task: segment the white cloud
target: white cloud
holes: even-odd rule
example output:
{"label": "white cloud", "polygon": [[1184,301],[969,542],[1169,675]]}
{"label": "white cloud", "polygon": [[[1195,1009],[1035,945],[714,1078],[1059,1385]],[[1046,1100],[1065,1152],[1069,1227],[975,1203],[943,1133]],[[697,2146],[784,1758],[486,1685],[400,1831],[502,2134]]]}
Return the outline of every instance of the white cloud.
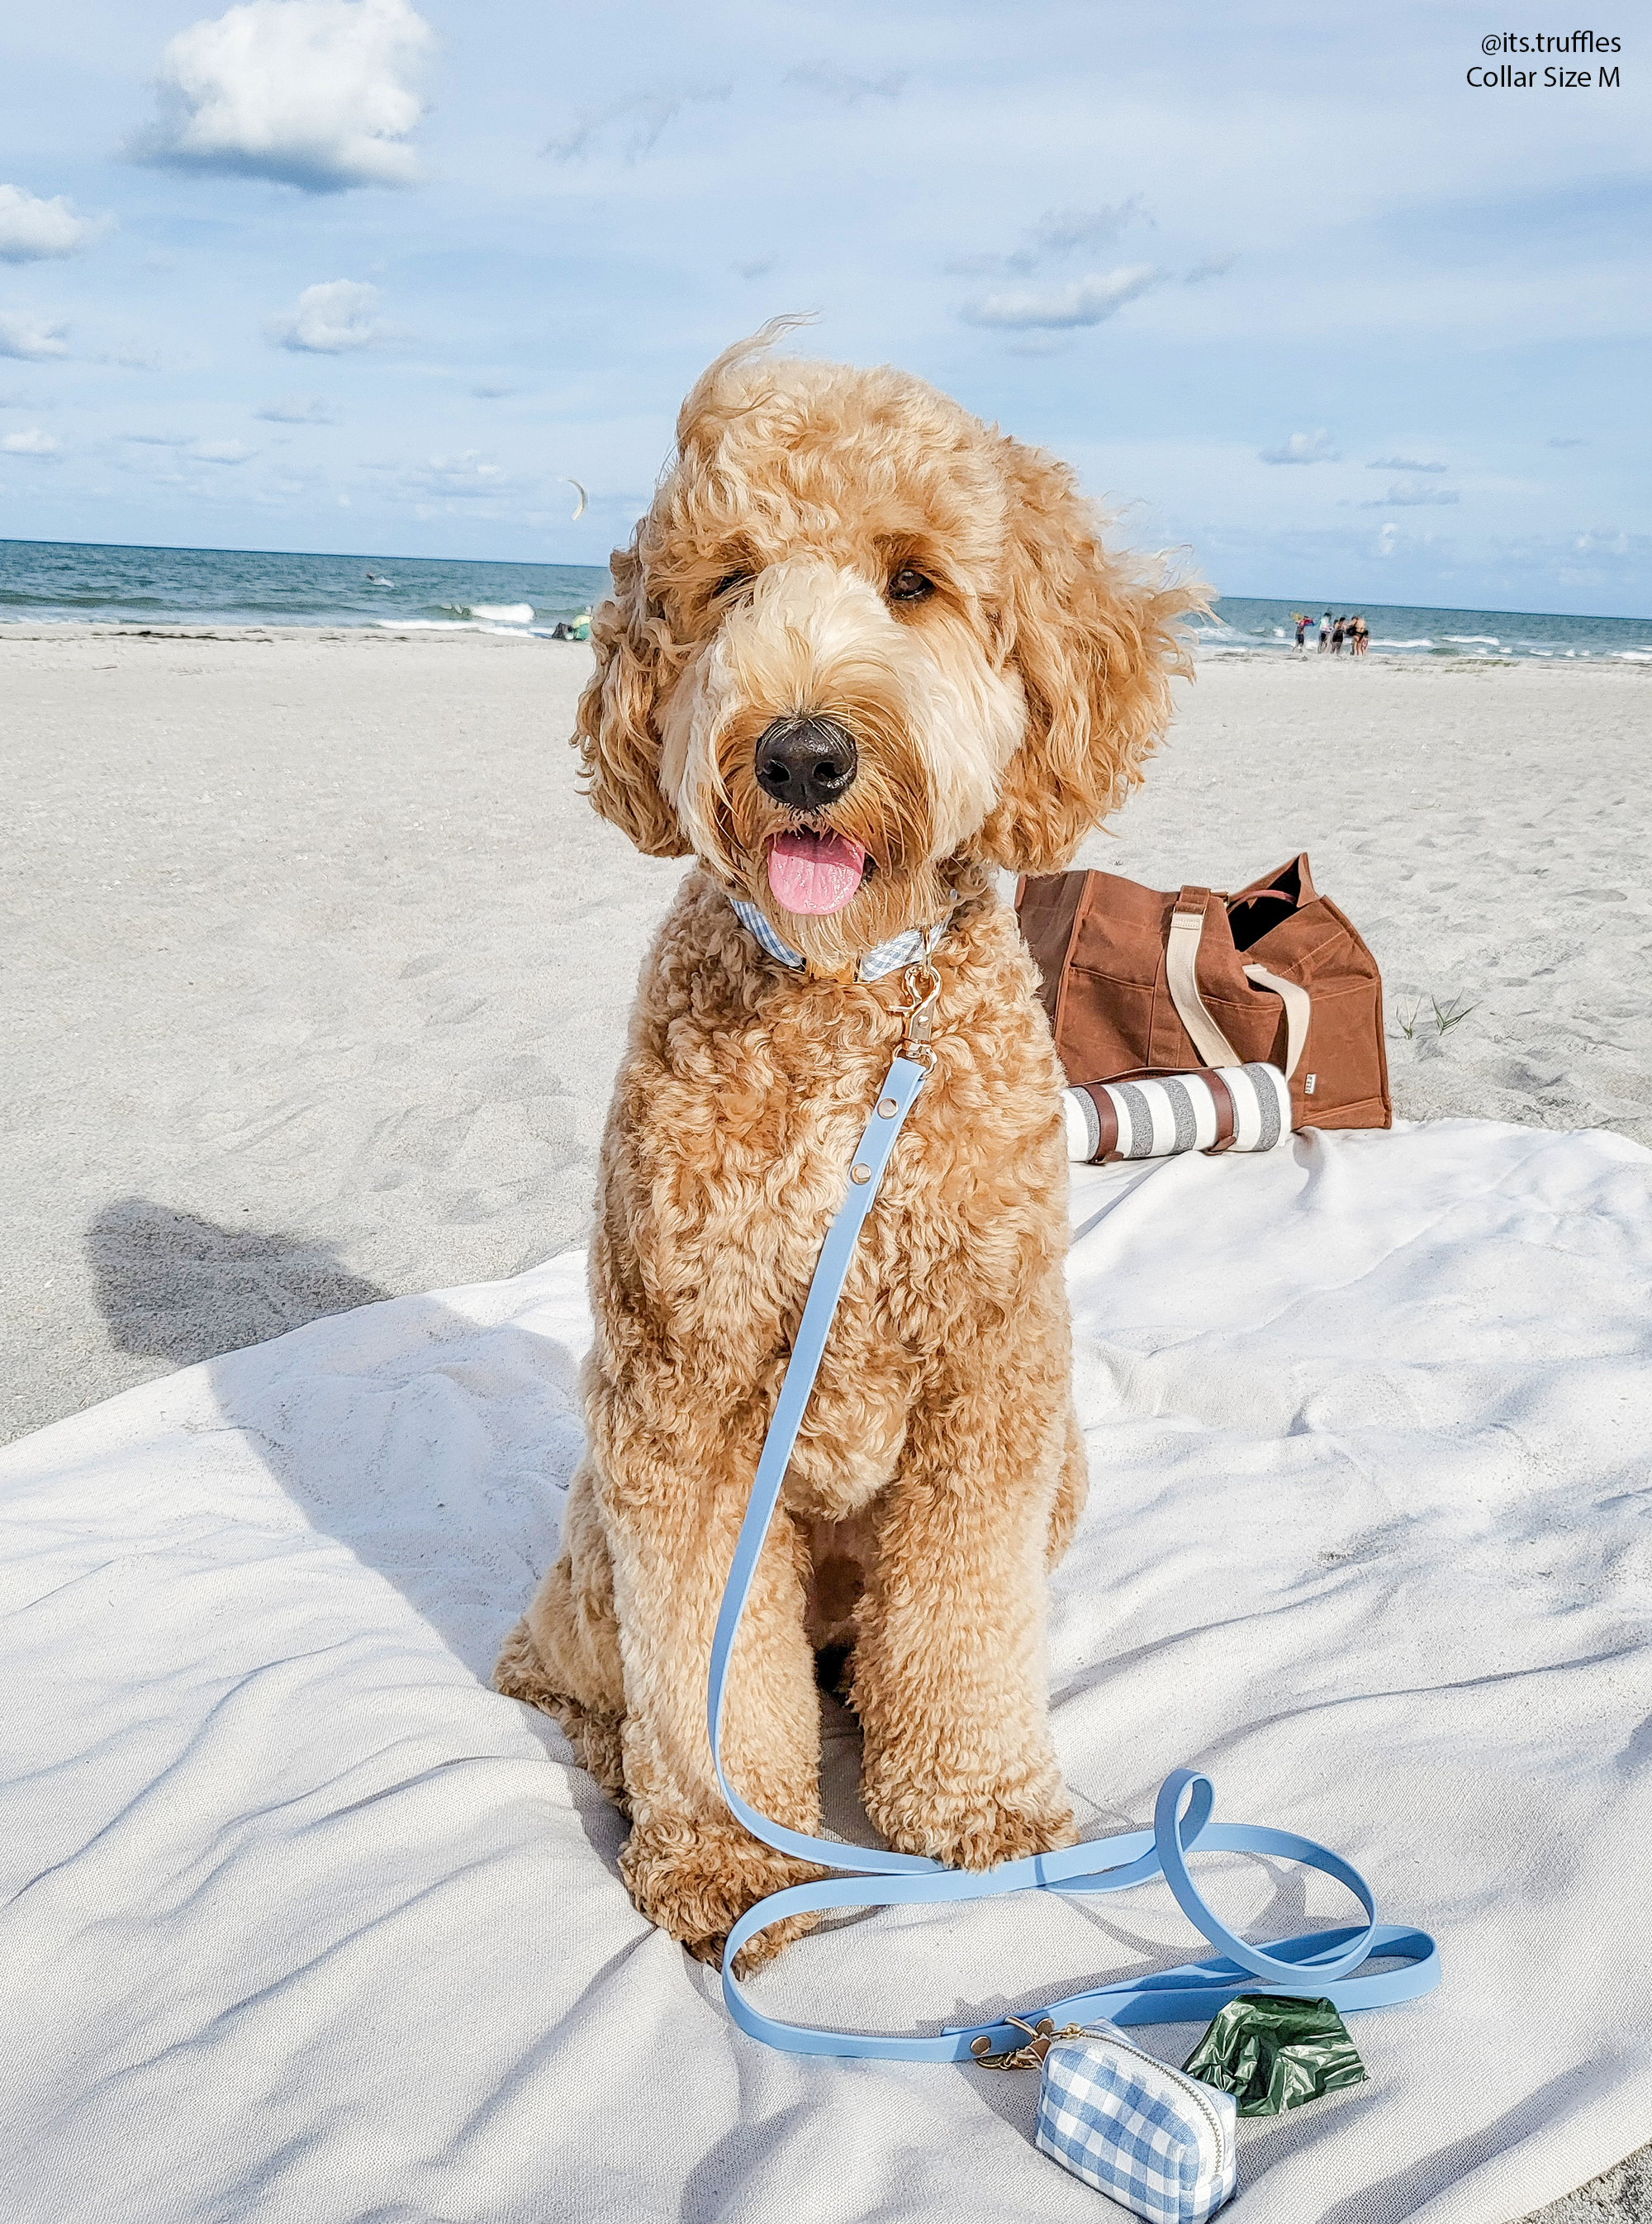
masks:
{"label": "white cloud", "polygon": [[1550,437],[1547,444],[1550,448],[1565,449],[1585,446],[1590,445],[1587,439],[1580,436]]}
{"label": "white cloud", "polygon": [[149,164],[268,178],[312,193],[338,192],[358,185],[411,186],[423,175],[407,139],[423,113],[424,104],[407,79],[436,42],[430,25],[404,0],[251,0],[177,35],[165,48],[157,89],[160,115],[127,144],[128,158]]}
{"label": "white cloud", "polygon": [[1153,265],[1123,266],[1107,275],[1086,277],[1050,292],[1019,291],[994,294],[968,306],[961,312],[966,321],[980,325],[1012,329],[1062,329],[1092,326],[1109,319],[1129,301],[1152,289],[1163,281],[1163,274]]}
{"label": "white cloud", "polygon": [[200,465],[234,467],[255,457],[262,452],[234,438],[216,439],[177,431],[124,433],[117,437],[125,453],[117,455],[123,469],[139,471],[157,483],[176,487],[199,485],[201,477],[190,467]]}
{"label": "white cloud", "polygon": [[321,399],[292,395],[262,405],[252,414],[260,420],[285,424],[330,424],[336,420]]}
{"label": "white cloud", "polygon": [[470,390],[475,399],[495,400],[509,397],[516,392],[515,389],[506,385],[493,383],[478,383]]}
{"label": "white cloud", "polygon": [[339,354],[370,346],[385,335],[385,327],[375,314],[380,297],[377,288],[369,284],[342,279],[312,285],[301,292],[292,313],[269,319],[263,329],[269,343],[293,351]]}
{"label": "white cloud", "polygon": [[976,253],[953,258],[944,267],[949,275],[1030,275],[1049,261],[1063,259],[1079,250],[1111,243],[1133,220],[1153,224],[1144,195],[1136,194],[1118,204],[1091,210],[1069,209],[1046,212],[1024,237],[1024,244],[1006,253]]}
{"label": "white cloud", "polygon": [[1295,432],[1276,448],[1259,452],[1259,459],[1270,464],[1309,464],[1320,462],[1340,460],[1339,452],[1335,450],[1327,430],[1322,427],[1312,433]]}
{"label": "white cloud", "polygon": [[787,73],[784,82],[804,87],[847,107],[870,98],[892,100],[897,98],[909,79],[907,72],[896,70],[874,79],[842,70],[833,63],[825,60],[798,66]]}
{"label": "white cloud", "polygon": [[54,454],[60,451],[60,442],[54,436],[37,426],[26,431],[7,434],[0,441],[0,451],[11,454],[41,456]]}
{"label": "white cloud", "polygon": [[408,474],[408,490],[427,496],[473,498],[494,496],[506,490],[511,481],[503,467],[483,458],[477,451],[469,450],[454,458],[432,456],[426,465]]}
{"label": "white cloud", "polygon": [[1049,212],[1032,228],[1031,244],[1041,254],[1058,256],[1110,243],[1134,220],[1152,224],[1144,196],[1138,193],[1120,203],[1090,211],[1074,209]]}
{"label": "white cloud", "polygon": [[66,326],[62,320],[48,321],[27,314],[0,314],[0,355],[27,360],[41,360],[68,356],[68,348],[63,338]]}
{"label": "white cloud", "polygon": [[749,282],[768,275],[776,268],[779,259],[774,254],[765,256],[736,262],[733,266],[737,274]]}
{"label": "white cloud", "polygon": [[728,101],[733,90],[730,84],[679,89],[668,92],[639,92],[625,96],[599,111],[581,111],[568,130],[546,143],[540,152],[559,161],[569,161],[598,150],[599,144],[616,124],[628,127],[616,136],[627,161],[651,152],[669,123],[691,104]]}
{"label": "white cloud", "polygon": [[1424,485],[1415,480],[1397,482],[1390,487],[1385,496],[1364,502],[1360,506],[1365,508],[1407,507],[1456,504],[1460,499],[1459,490],[1441,487]]}
{"label": "white cloud", "polygon": [[0,183],[0,261],[20,262],[73,256],[90,245],[103,227],[75,214],[66,198],[39,199],[12,185]]}
{"label": "white cloud", "polygon": [[1449,468],[1444,462],[1419,460],[1398,457],[1374,460],[1368,465],[1369,469],[1428,474],[1442,474]]}
{"label": "white cloud", "polygon": [[1189,285],[1200,284],[1226,275],[1234,266],[1239,259],[1237,254],[1226,253],[1204,257],[1184,274],[1183,283]]}

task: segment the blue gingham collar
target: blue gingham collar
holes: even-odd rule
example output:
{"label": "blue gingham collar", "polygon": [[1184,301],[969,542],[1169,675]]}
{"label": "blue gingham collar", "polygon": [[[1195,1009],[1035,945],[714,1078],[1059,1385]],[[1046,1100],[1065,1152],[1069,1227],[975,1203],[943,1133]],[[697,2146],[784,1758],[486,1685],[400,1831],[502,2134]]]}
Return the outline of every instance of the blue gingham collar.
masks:
{"label": "blue gingham collar", "polygon": [[[931,927],[906,929],[861,956],[854,977],[861,982],[873,982],[930,957],[944,936],[950,914]],[[803,955],[784,942],[760,909],[749,901],[731,896],[732,908],[766,954],[793,969],[801,970],[806,962]]]}

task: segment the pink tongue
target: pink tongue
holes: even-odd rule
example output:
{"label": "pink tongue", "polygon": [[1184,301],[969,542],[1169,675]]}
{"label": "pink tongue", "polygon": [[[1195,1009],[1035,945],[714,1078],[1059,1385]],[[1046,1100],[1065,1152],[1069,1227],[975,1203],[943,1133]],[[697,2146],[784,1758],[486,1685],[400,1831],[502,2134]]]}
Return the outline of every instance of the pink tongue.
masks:
{"label": "pink tongue", "polygon": [[840,834],[817,835],[801,830],[777,835],[768,852],[767,870],[771,891],[783,908],[798,915],[829,915],[844,908],[861,887],[867,852],[861,844]]}

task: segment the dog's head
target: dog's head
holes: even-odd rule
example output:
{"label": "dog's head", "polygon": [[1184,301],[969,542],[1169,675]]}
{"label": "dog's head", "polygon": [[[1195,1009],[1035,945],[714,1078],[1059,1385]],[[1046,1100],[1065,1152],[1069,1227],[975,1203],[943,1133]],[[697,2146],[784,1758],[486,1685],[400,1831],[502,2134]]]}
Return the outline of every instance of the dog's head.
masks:
{"label": "dog's head", "polygon": [[767,332],[725,353],[700,378],[680,412],[677,454],[628,549],[613,557],[615,592],[591,622],[597,668],[580,703],[577,738],[596,809],[653,856],[695,855],[735,893],[759,905],[785,939],[820,968],[836,968],[908,925],[932,923],[949,907],[948,867],[969,858],[1024,872],[1055,869],[1132,787],[1169,715],[1168,675],[1185,664],[1171,625],[1196,592],[1141,582],[1108,551],[1067,466],[998,433],[914,376],[766,356]]}

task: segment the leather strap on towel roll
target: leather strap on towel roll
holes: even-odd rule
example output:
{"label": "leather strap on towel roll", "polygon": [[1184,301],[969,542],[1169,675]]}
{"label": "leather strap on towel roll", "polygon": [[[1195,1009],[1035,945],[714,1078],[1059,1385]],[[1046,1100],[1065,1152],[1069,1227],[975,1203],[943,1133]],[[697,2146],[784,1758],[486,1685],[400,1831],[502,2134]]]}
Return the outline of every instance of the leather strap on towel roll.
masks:
{"label": "leather strap on towel roll", "polygon": [[[1117,1113],[1104,1085],[1098,1084],[1085,1084],[1082,1087],[1094,1110],[1098,1124],[1090,1153],[1092,1161],[1100,1162],[1117,1152],[1119,1135]],[[1230,1107],[1229,1133],[1232,1125]]]}
{"label": "leather strap on towel roll", "polygon": [[1209,1077],[1216,1111],[1217,1128],[1216,1140],[1210,1149],[1210,1155],[1221,1154],[1232,1147],[1235,1137],[1237,1113],[1233,1093],[1219,1071],[1213,1069]]}

